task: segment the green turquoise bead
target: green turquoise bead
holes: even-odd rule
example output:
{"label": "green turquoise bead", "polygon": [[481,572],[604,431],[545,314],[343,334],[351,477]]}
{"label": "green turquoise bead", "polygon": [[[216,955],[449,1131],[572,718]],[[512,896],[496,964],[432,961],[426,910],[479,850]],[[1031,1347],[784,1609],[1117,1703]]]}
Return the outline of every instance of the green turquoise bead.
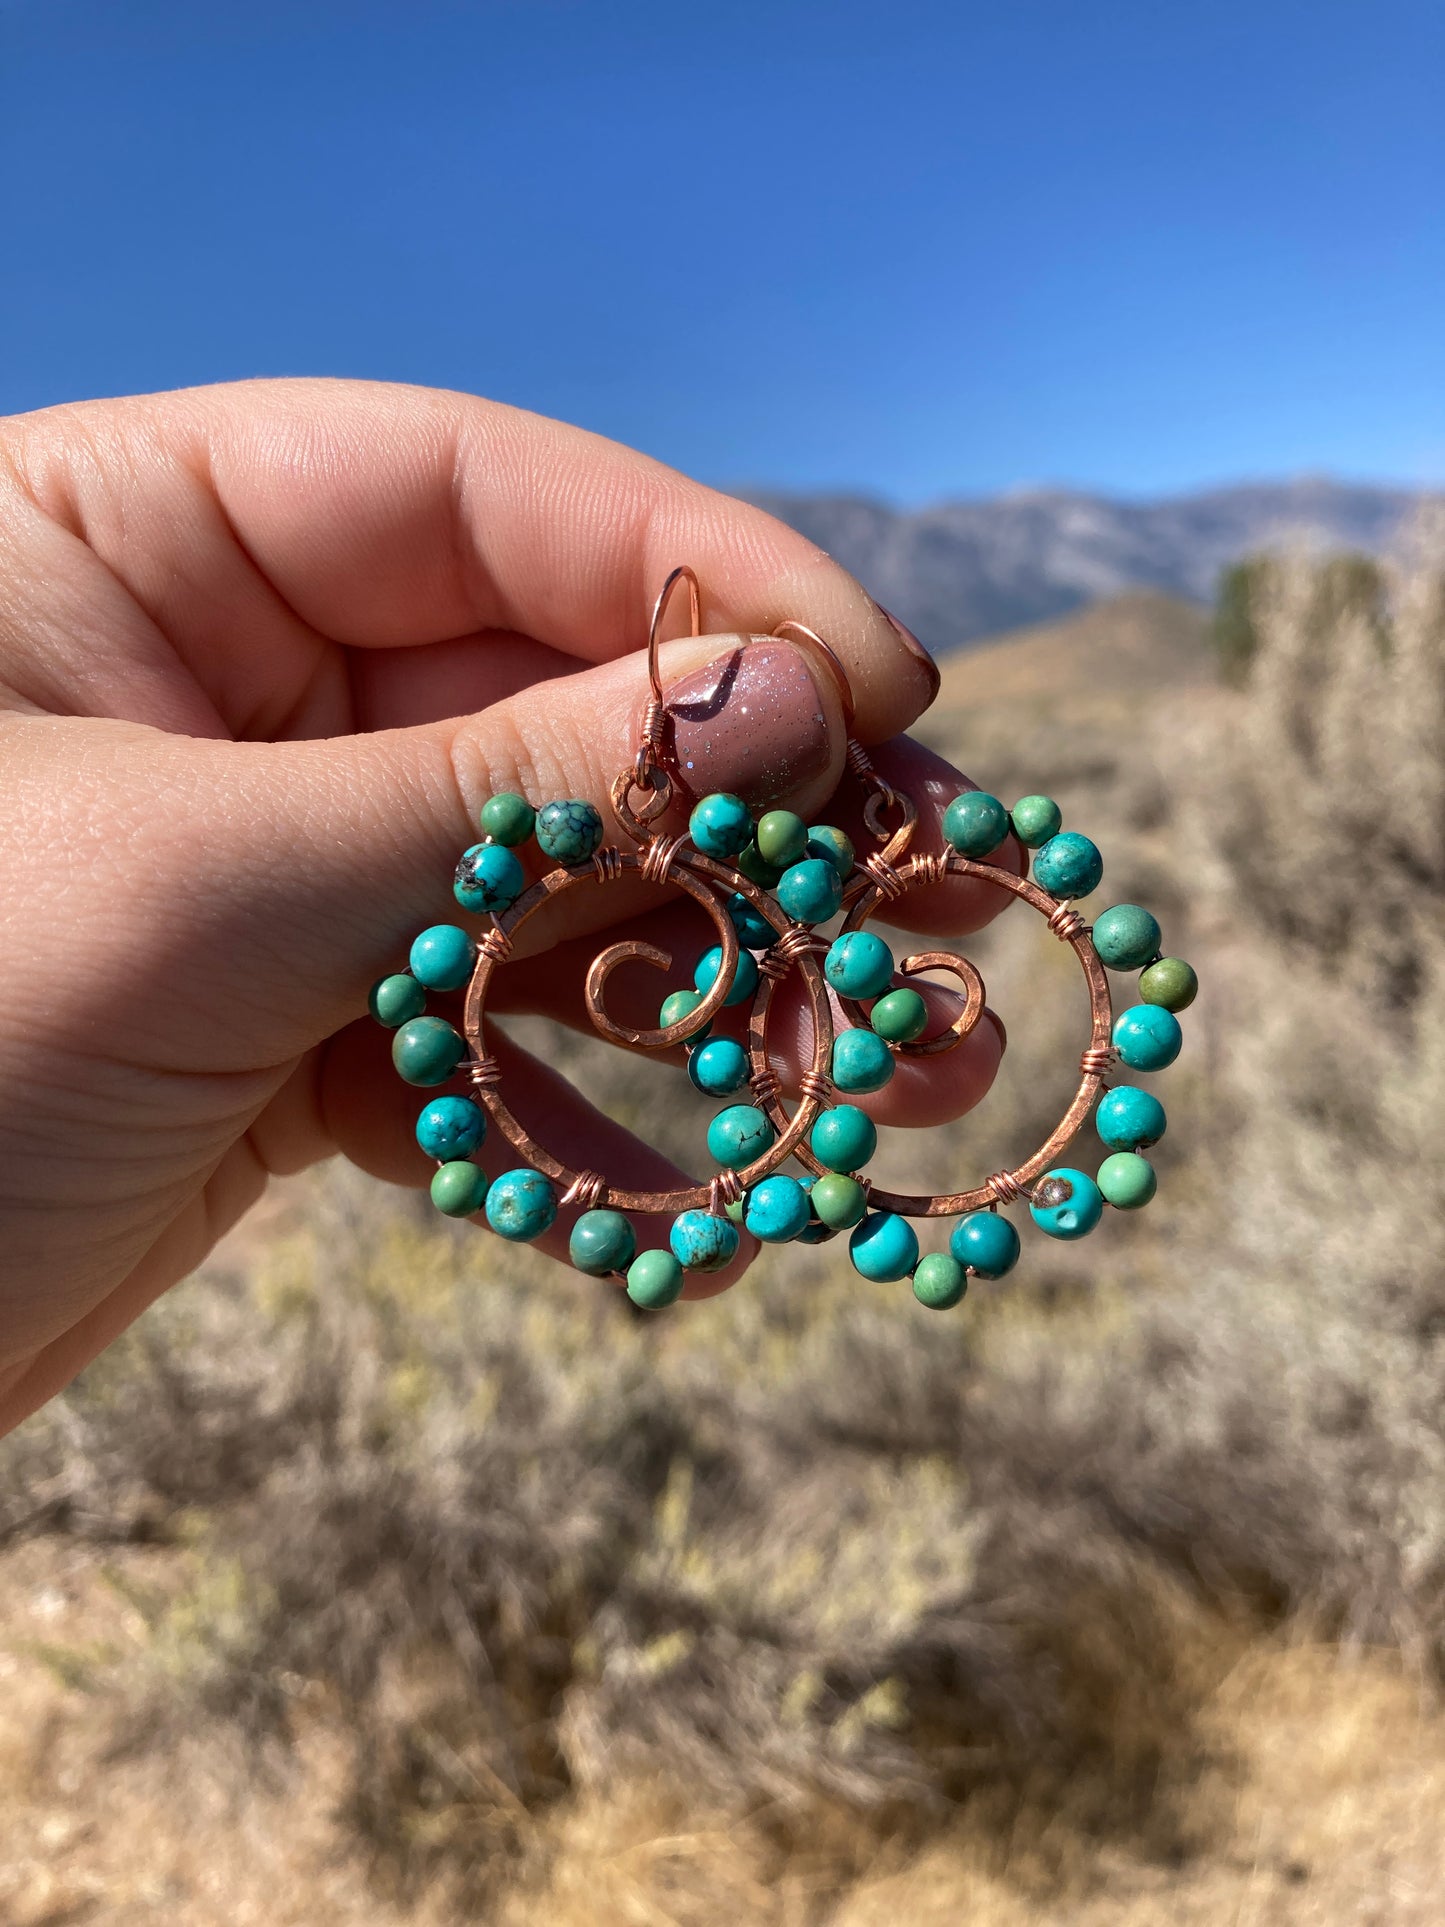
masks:
{"label": "green turquoise bead", "polygon": [[736,931],[740,945],[754,951],[766,949],[774,942],[778,934],[759,911],[740,893],[735,893],[727,900],[726,909]]}
{"label": "green turquoise bead", "polygon": [[647,1309],[665,1308],[675,1303],[681,1294],[685,1282],[683,1267],[671,1251],[654,1249],[641,1252],[628,1268],[626,1282],[627,1296],[640,1307]]}
{"label": "green turquoise bead", "polygon": [[863,1167],[873,1156],[877,1147],[877,1130],[871,1118],[859,1108],[851,1105],[841,1105],[825,1109],[814,1122],[808,1139],[814,1156],[828,1171],[849,1174]]}
{"label": "green turquoise bead", "polygon": [[764,814],[758,821],[754,839],[758,852],[765,862],[784,870],[805,857],[809,829],[800,816],[788,810],[773,810]]}
{"label": "green turquoise bead", "polygon": [[509,1241],[521,1242],[533,1240],[551,1227],[557,1215],[557,1200],[554,1187],[544,1175],[530,1168],[519,1168],[503,1174],[494,1180],[487,1194],[485,1209],[487,1221],[492,1230]]}
{"label": "green turquoise bead", "polygon": [[910,1275],[918,1261],[919,1251],[917,1235],[908,1220],[901,1215],[889,1212],[877,1212],[869,1215],[853,1230],[849,1243],[849,1255],[855,1269],[864,1277],[875,1282],[894,1282]]}
{"label": "green turquoise bead", "polygon": [[855,853],[852,841],[840,830],[832,826],[823,825],[809,827],[806,851],[807,857],[831,862],[838,871],[841,879],[846,880],[853,868]]}
{"label": "green turquoise bead", "polygon": [[1113,1043],[1121,1061],[1132,1070],[1154,1072],[1168,1067],[1177,1057],[1182,1045],[1182,1029],[1173,1013],[1159,1005],[1144,1004],[1130,1007],[1119,1014],[1113,1029]]}
{"label": "green turquoise bead", "polygon": [[893,953],[886,942],[871,931],[861,930],[841,933],[831,945],[825,957],[824,974],[831,987],[843,997],[856,1001],[868,1000],[882,995],[890,987],[895,969]]}
{"label": "green turquoise bead", "polygon": [[1100,1099],[1095,1115],[1096,1128],[1101,1141],[1112,1150],[1135,1151],[1151,1146],[1164,1135],[1167,1121],[1164,1107],[1153,1093],[1134,1086],[1120,1085],[1109,1090]]}
{"label": "green turquoise bead", "polygon": [[737,867],[743,876],[760,888],[769,889],[775,888],[783,873],[783,867],[767,862],[760,853],[755,841],[750,843],[736,859]]}
{"label": "green turquoise bead", "polygon": [[750,1065],[747,1053],[739,1042],[730,1038],[715,1038],[701,1044],[689,1052],[688,1075],[695,1088],[709,1096],[728,1096],[744,1088],[749,1081]]}
{"label": "green turquoise bead", "polygon": [[851,1229],[861,1221],[867,1210],[867,1192],[855,1178],[838,1173],[830,1172],[813,1180],[810,1188],[811,1208],[821,1224],[832,1231]]}
{"label": "green turquoise bead", "polygon": [[1147,1004],[1159,1006],[1176,1013],[1189,1007],[1195,999],[1198,988],[1198,978],[1191,966],[1181,958],[1165,957],[1150,965],[1141,974],[1138,986],[1140,997]]}
{"label": "green turquoise bead", "polygon": [[1064,900],[1086,897],[1099,885],[1103,871],[1103,859],[1095,844],[1088,838],[1076,832],[1062,832],[1053,837],[1036,852],[1033,865],[1034,880],[1048,893]]}
{"label": "green turquoise bead", "polygon": [[590,803],[576,798],[547,803],[537,814],[535,832],[537,841],[544,854],[558,864],[572,866],[587,862],[600,846],[603,839],[603,824],[600,812]]}
{"label": "green turquoise bead", "polygon": [[707,1133],[708,1152],[715,1162],[727,1169],[740,1170],[764,1156],[775,1141],[776,1132],[766,1114],[755,1106],[740,1104],[728,1107],[716,1114],[709,1125]]}
{"label": "green turquoise bead", "polygon": [[[725,1007],[733,1007],[751,1000],[758,988],[758,969],[755,959],[748,950],[739,949],[731,987],[724,1000]],[[694,981],[696,989],[704,995],[712,988],[723,960],[724,951],[721,945],[716,945],[703,954],[695,968]]]}
{"label": "green turquoise bead", "polygon": [[744,1222],[746,1229],[761,1241],[767,1243],[784,1243],[797,1238],[808,1225],[811,1213],[809,1194],[797,1179],[787,1174],[776,1173],[758,1182],[747,1195]]}
{"label": "green turquoise bead", "polygon": [[368,998],[369,1013],[378,1024],[393,1030],[425,1011],[425,993],[423,987],[410,975],[398,973],[383,978],[373,985]]}
{"label": "green turquoise bead", "polygon": [[1103,1198],[1095,1182],[1081,1171],[1067,1167],[1058,1167],[1044,1175],[1035,1187],[1030,1209],[1034,1223],[1049,1236],[1062,1241],[1073,1241],[1092,1231],[1102,1216]]}
{"label": "green turquoise bead", "polygon": [[574,1267],[588,1275],[600,1277],[627,1271],[636,1254],[636,1237],[631,1223],[620,1211],[599,1208],[585,1211],[578,1217],[569,1237],[569,1258]]}
{"label": "green turquoise bead", "polygon": [[1134,1152],[1122,1151],[1111,1155],[1101,1163],[1095,1180],[1104,1199],[1115,1208],[1127,1210],[1141,1208],[1153,1198],[1157,1189],[1157,1177],[1153,1167],[1148,1161]]}
{"label": "green turquoise bead", "polygon": [[470,978],[476,958],[476,946],[466,931],[455,925],[436,925],[422,932],[412,944],[409,957],[411,971],[418,981],[429,990],[450,991],[461,987]]}
{"label": "green turquoise bead", "polygon": [[468,1097],[445,1095],[430,1100],[419,1114],[415,1129],[417,1143],[425,1154],[441,1163],[465,1159],[484,1141],[488,1120],[481,1107]]}
{"label": "green turquoise bead", "polygon": [[1031,849],[1040,847],[1058,834],[1062,826],[1062,814],[1056,802],[1047,796],[1034,794],[1020,799],[1014,806],[1010,814],[1014,832],[1022,844]]}
{"label": "green turquoise bead", "polygon": [[753,829],[751,814],[741,799],[733,795],[719,792],[711,794],[700,800],[691,813],[689,821],[689,832],[695,847],[704,854],[717,858],[738,856],[752,839]]}
{"label": "green turquoise bead", "polygon": [[1100,914],[1092,926],[1092,943],[1101,961],[1109,968],[1118,971],[1140,969],[1158,954],[1161,937],[1160,926],[1151,913],[1140,906],[1125,904],[1111,907]]}
{"label": "green turquoise bead", "polygon": [[[680,990],[669,994],[663,1001],[659,1013],[659,1027],[665,1029],[670,1029],[687,1021],[704,1001],[702,994],[695,990]],[[676,1041],[696,1041],[707,1036],[711,1028],[710,1019],[694,1031],[687,1033]]]}
{"label": "green turquoise bead", "polygon": [[741,1226],[744,1222],[746,1207],[745,1197],[729,1201],[724,1204],[724,1215],[733,1225]]}
{"label": "green turquoise bead", "polygon": [[838,1033],[833,1044],[830,1068],[831,1080],[838,1090],[847,1094],[867,1094],[883,1088],[894,1075],[895,1059],[884,1039],[871,1029],[851,1028]]}
{"label": "green turquoise bead", "polygon": [[482,1209],[488,1192],[487,1177],[480,1167],[468,1161],[460,1160],[442,1163],[432,1177],[430,1191],[432,1203],[441,1212],[450,1217],[466,1219]]}
{"label": "green turquoise bead", "polygon": [[477,844],[465,852],[456,869],[453,886],[455,898],[463,908],[478,914],[499,914],[509,908],[525,889],[525,876],[521,865],[511,850],[498,843]]}
{"label": "green turquoise bead", "polygon": [[841,908],[843,884],[835,865],[823,859],[809,858],[795,863],[785,870],[776,887],[777,901],[789,917],[799,923],[810,924],[826,922]]}
{"label": "green turquoise bead", "polygon": [[949,1248],[951,1256],[959,1263],[985,1279],[994,1280],[1002,1277],[1012,1270],[1020,1255],[1021,1245],[1018,1231],[1012,1222],[999,1214],[985,1210],[971,1213],[961,1218],[952,1231]]}
{"label": "green turquoise bead", "polygon": [[913,1274],[913,1292],[919,1303],[930,1309],[949,1309],[957,1305],[966,1294],[968,1278],[964,1267],[949,1254],[935,1253],[921,1258]]}
{"label": "green turquoise bead", "polygon": [[535,823],[535,811],[527,800],[519,794],[508,792],[491,796],[479,812],[479,825],[484,835],[503,846],[512,847],[522,844],[532,835]]}
{"label": "green turquoise bead", "polygon": [[394,1035],[392,1051],[393,1063],[400,1076],[410,1084],[424,1087],[442,1084],[453,1075],[466,1053],[466,1041],[451,1024],[436,1016],[421,1016],[410,1020],[399,1028]]}
{"label": "green turquoise bead", "polygon": [[894,1043],[905,1043],[917,1039],[927,1027],[928,1013],[924,998],[915,990],[905,987],[889,992],[874,1003],[870,1012],[870,1024],[880,1037]]}
{"label": "green turquoise bead", "polygon": [[962,793],[948,807],[943,816],[943,836],[957,853],[971,859],[982,859],[997,849],[1009,832],[1009,816],[1004,806],[996,797],[980,790]]}
{"label": "green turquoise bead", "polygon": [[670,1229],[669,1240],[673,1255],[684,1269],[708,1273],[722,1269],[736,1256],[740,1241],[738,1227],[726,1218],[714,1216],[702,1210],[688,1210],[678,1215]]}

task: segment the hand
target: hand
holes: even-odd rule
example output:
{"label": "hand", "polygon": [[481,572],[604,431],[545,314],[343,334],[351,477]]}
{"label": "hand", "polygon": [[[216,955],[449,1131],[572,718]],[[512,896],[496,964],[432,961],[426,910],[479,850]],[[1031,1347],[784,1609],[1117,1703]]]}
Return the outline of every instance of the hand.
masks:
{"label": "hand", "polygon": [[[679,733],[716,787],[827,820],[844,761],[838,693],[807,650],[776,642],[736,654],[741,637],[793,616],[826,636],[847,669],[857,707],[855,732],[929,817],[963,785],[957,773],[897,735],[929,702],[937,681],[926,654],[831,560],[771,518],[581,431],[461,395],[365,383],[267,382],[53,409],[0,424],[0,748],[8,820],[0,854],[0,1425],[12,1425],[64,1384],[166,1287],[190,1271],[277,1174],[342,1152],[384,1178],[421,1185],[430,1174],[411,1134],[421,1096],[393,1076],[386,1035],[355,1019],[376,976],[399,966],[417,929],[454,916],[449,877],[489,792],[588,797],[605,811],[612,777],[630,761],[646,686],[639,657],[652,595],[670,567],[687,560],[702,578],[707,637],[668,644],[661,660]],[[504,971],[501,1009],[546,1011],[580,1023],[580,961],[617,935],[670,925],[680,912],[634,880],[571,895],[555,949]],[[673,1167],[500,1037],[509,1072],[525,1067],[529,1126],[558,1153],[642,1186],[679,1183]],[[870,1107],[883,1123],[930,1123],[974,1103],[995,1075],[1001,1034],[981,1024],[958,1052],[908,1064]],[[954,882],[909,900],[920,929],[966,931],[1000,907],[1001,894]],[[659,979],[639,969],[627,975],[654,1022]]]}

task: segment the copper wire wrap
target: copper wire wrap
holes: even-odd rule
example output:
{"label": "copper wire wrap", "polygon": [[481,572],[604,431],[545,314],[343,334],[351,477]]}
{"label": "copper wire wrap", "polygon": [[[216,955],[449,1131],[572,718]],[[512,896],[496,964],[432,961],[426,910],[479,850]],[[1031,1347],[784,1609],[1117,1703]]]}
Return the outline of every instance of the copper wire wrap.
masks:
{"label": "copper wire wrap", "polygon": [[708,1186],[708,1209],[713,1216],[723,1216],[726,1205],[738,1203],[745,1194],[745,1186],[737,1172],[728,1171],[713,1177]]}
{"label": "copper wire wrap", "polygon": [[502,1075],[501,1067],[493,1057],[483,1056],[472,1061],[468,1067],[468,1075],[473,1086],[480,1090],[494,1087],[500,1083]]}
{"label": "copper wire wrap", "polygon": [[498,964],[505,964],[512,955],[513,945],[508,932],[499,925],[495,925],[483,933],[478,944],[479,954]]}
{"label": "copper wire wrap", "polygon": [[1066,902],[1060,902],[1047,921],[1049,930],[1062,941],[1071,943],[1088,934],[1090,928],[1085,919]]}
{"label": "copper wire wrap", "polygon": [[639,872],[644,880],[653,884],[665,884],[669,879],[673,864],[688,840],[684,834],[672,837],[656,839],[645,847],[639,861]]}
{"label": "copper wire wrap", "polygon": [[1086,1076],[1106,1076],[1113,1070],[1116,1060],[1116,1053],[1112,1046],[1102,1047],[1091,1046],[1083,1051],[1080,1060],[1081,1073]]}
{"label": "copper wire wrap", "polygon": [[993,1201],[1002,1206],[1006,1206],[1028,1195],[1024,1187],[1018,1183],[1014,1175],[1006,1171],[992,1174],[986,1181],[985,1187]]}
{"label": "copper wire wrap", "polygon": [[777,981],[786,975],[796,960],[804,955],[817,954],[826,947],[804,926],[795,925],[783,934],[757,961],[759,971]]}
{"label": "copper wire wrap", "polygon": [[594,871],[599,881],[605,883],[618,880],[622,871],[622,851],[615,846],[608,845],[595,852],[591,860]]}
{"label": "copper wire wrap", "polygon": [[578,1174],[563,1193],[560,1201],[563,1206],[579,1205],[584,1211],[591,1210],[606,1202],[608,1195],[608,1187],[606,1181],[600,1174],[589,1171]]}
{"label": "copper wire wrap", "polygon": [[886,899],[895,900],[904,894],[908,886],[898,873],[881,853],[873,852],[864,860],[861,866]]}

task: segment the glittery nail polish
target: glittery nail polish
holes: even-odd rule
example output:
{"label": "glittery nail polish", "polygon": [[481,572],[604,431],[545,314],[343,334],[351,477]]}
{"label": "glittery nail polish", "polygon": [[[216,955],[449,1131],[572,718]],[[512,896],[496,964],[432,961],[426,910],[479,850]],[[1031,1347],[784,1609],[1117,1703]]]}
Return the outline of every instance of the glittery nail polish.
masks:
{"label": "glittery nail polish", "polygon": [[801,650],[790,643],[768,639],[739,646],[668,688],[662,754],[673,776],[693,798],[720,790],[739,795],[752,807],[763,808],[784,800],[828,769],[831,752],[828,718],[813,671]]}

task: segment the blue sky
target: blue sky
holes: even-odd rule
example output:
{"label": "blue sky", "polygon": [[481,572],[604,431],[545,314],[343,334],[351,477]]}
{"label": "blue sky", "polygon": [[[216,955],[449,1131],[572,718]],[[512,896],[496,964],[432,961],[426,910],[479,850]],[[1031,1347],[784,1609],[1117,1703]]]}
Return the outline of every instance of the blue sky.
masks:
{"label": "blue sky", "polygon": [[906,503],[1054,480],[1141,494],[1231,478],[1316,471],[1417,482],[1445,480],[1445,11],[1433,0],[1212,0],[1207,7],[1061,0],[663,5],[554,0],[472,5],[0,0],[0,413],[61,400],[259,374],[334,372],[465,387],[581,423],[718,482],[859,488]]}

